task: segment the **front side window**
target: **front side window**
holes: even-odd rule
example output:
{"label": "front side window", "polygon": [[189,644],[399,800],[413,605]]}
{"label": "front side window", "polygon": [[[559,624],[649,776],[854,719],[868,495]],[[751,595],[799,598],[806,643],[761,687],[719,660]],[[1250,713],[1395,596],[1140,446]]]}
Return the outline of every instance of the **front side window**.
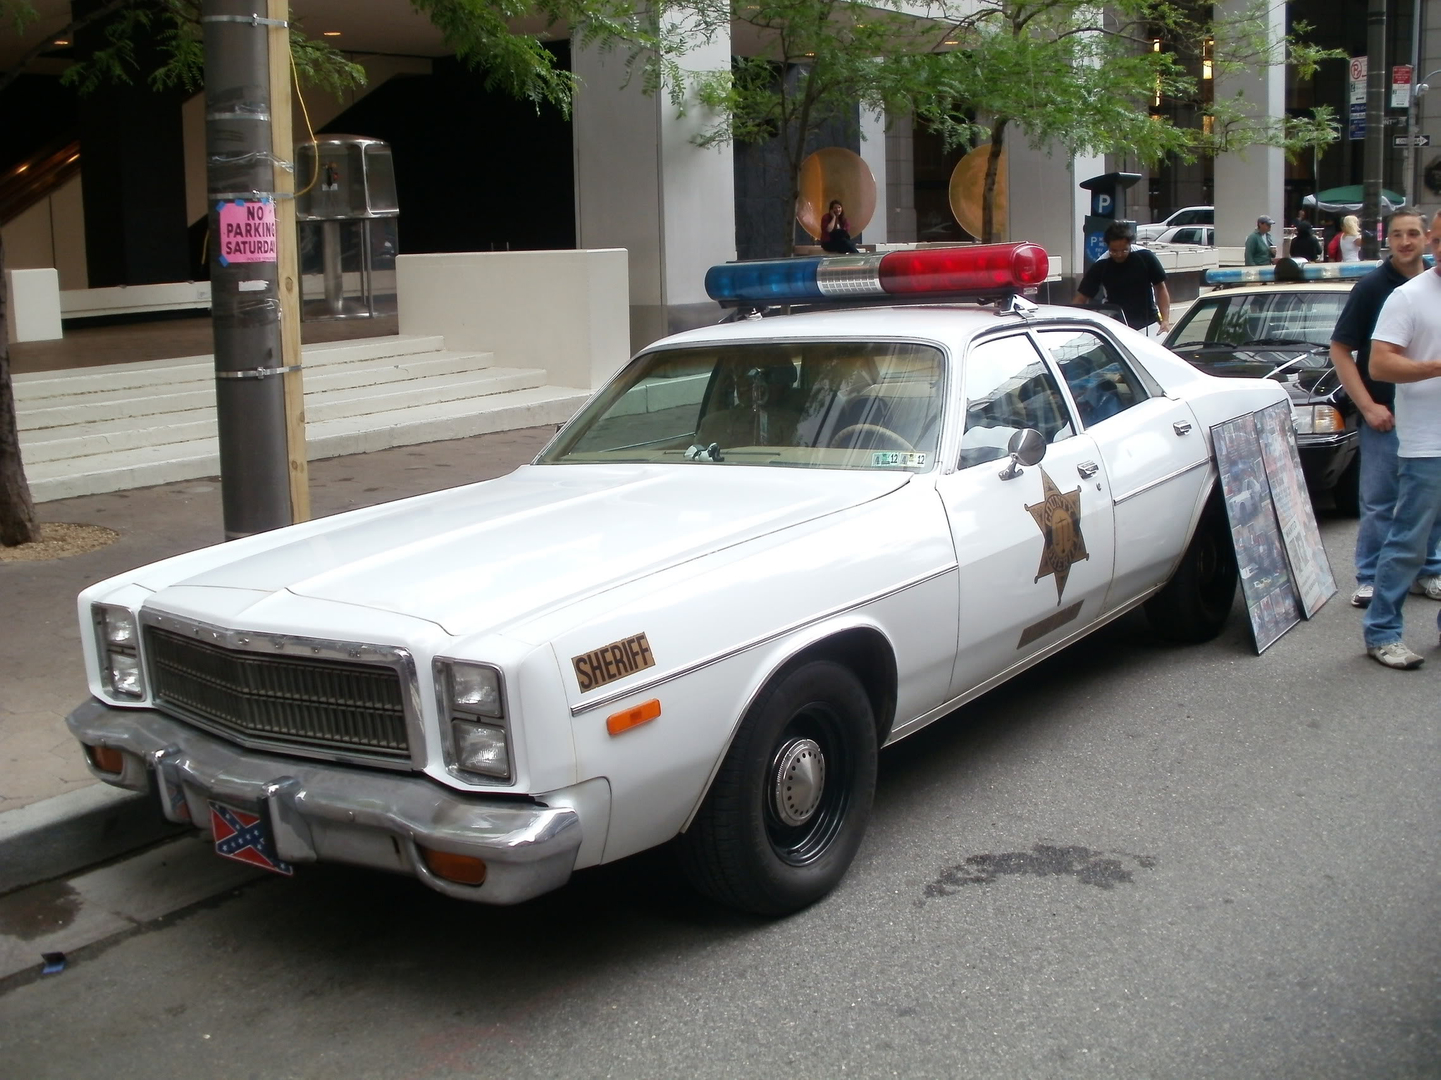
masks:
{"label": "front side window", "polygon": [[1036,428],[1049,443],[1060,442],[1076,433],[1065,402],[1051,373],[1028,336],[1018,335],[984,341],[971,349],[966,358],[963,387],[966,403],[966,415],[959,466],[963,468],[1007,457],[1011,437],[1025,428]]}
{"label": "front side window", "polygon": [[1088,428],[1133,406],[1148,396],[1144,387],[1115,347],[1092,330],[1065,330],[1042,331],[1037,335],[1060,369],[1075,401],[1081,422]]}
{"label": "front side window", "polygon": [[915,343],[857,342],[731,343],[650,352],[635,359],[563,432],[539,460],[543,463],[663,462],[922,471],[932,466],[941,423],[944,357],[937,347]]}

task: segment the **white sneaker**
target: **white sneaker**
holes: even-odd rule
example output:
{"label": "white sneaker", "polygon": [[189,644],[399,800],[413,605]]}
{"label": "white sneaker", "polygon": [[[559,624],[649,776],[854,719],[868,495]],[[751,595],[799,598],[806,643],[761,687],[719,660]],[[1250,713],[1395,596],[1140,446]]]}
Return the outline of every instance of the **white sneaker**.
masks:
{"label": "white sneaker", "polygon": [[1350,602],[1353,607],[1362,608],[1368,607],[1372,600],[1374,592],[1374,586],[1368,583],[1359,585],[1351,598]]}
{"label": "white sneaker", "polygon": [[1441,601],[1441,575],[1421,575],[1414,581],[1409,590],[1411,594],[1424,596],[1433,600]]}
{"label": "white sneaker", "polygon": [[1424,662],[1424,658],[1410,650],[1402,641],[1396,641],[1385,645],[1366,648],[1367,654],[1386,667],[1399,670],[1408,670],[1417,668]]}

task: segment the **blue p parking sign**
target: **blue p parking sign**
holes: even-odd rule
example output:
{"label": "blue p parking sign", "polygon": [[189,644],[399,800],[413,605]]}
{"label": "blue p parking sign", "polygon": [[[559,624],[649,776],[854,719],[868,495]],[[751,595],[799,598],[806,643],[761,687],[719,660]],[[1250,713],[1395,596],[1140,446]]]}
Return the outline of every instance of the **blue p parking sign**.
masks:
{"label": "blue p parking sign", "polygon": [[1098,260],[1108,253],[1108,249],[1104,239],[1104,233],[1098,232],[1086,234],[1085,241],[1085,250],[1087,258],[1092,261]]}
{"label": "blue p parking sign", "polygon": [[1113,194],[1100,191],[1092,191],[1092,211],[1093,216],[1114,217],[1115,202]]}

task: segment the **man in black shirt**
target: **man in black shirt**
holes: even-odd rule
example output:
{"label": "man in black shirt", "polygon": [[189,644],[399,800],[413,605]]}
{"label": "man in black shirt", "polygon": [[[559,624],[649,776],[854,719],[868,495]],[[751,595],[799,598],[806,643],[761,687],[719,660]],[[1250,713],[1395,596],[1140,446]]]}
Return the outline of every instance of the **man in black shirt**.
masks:
{"label": "man in black shirt", "polygon": [[[1393,213],[1388,225],[1389,259],[1355,283],[1330,341],[1330,356],[1342,384],[1360,411],[1359,442],[1360,468],[1359,490],[1360,518],[1355,550],[1357,588],[1350,602],[1359,608],[1370,605],[1378,557],[1389,531],[1398,492],[1398,446],[1392,412],[1395,384],[1372,379],[1369,368],[1372,333],[1382,308],[1393,289],[1422,272],[1426,222],[1418,212],[1408,208]],[[1412,587],[1411,592],[1441,600],[1441,553],[1432,552]]]}
{"label": "man in black shirt", "polygon": [[1127,324],[1152,336],[1165,333],[1170,327],[1170,301],[1165,272],[1155,254],[1144,248],[1133,249],[1135,234],[1132,226],[1125,222],[1113,222],[1104,233],[1108,254],[1095,262],[1085,273],[1072,300],[1072,304],[1081,304],[1095,299],[1101,289],[1105,289],[1106,301],[1121,308]]}

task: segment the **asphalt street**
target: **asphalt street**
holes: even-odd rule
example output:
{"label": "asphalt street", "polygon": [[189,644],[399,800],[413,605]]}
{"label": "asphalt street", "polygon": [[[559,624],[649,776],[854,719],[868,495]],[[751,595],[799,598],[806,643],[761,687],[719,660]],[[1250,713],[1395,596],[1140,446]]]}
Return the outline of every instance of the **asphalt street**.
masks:
{"label": "asphalt street", "polygon": [[[217,878],[203,901],[180,889],[168,904],[132,902],[54,975],[39,975],[40,947],[117,887],[59,882],[0,901],[0,934],[35,950],[34,964],[0,982],[0,1076],[9,1077],[740,1077],[758,1076],[1355,1078],[1441,1077],[1441,814],[1436,797],[1441,676],[1432,602],[1411,600],[1408,640],[1430,659],[1419,672],[1387,672],[1361,654],[1358,612],[1346,605],[1354,523],[1332,518],[1321,524],[1342,593],[1257,658],[1239,604],[1223,637],[1199,648],[1159,643],[1140,617],[1128,617],[885,753],[868,840],[839,891],[817,906],[778,922],[738,916],[696,898],[676,882],[664,851],[579,874],[567,888],[515,909],[486,908],[449,900],[411,881],[331,867],[303,868],[293,880]],[[183,850],[125,870],[128,894],[160,886]]]}

